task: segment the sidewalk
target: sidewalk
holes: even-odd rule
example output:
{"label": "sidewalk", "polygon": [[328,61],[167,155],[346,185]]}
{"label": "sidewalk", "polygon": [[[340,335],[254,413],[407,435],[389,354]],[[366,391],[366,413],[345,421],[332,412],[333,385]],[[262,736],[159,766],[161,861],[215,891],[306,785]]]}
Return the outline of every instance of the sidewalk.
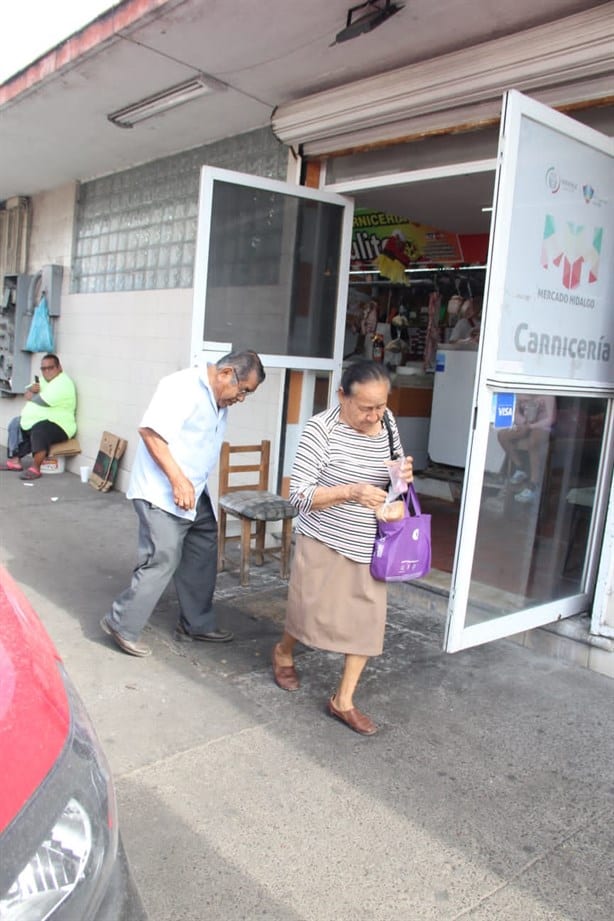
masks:
{"label": "sidewalk", "polygon": [[172,590],[165,596],[144,636],[154,651],[149,659],[136,659],[120,653],[97,625],[115,594],[127,585],[136,549],[136,517],[121,493],[100,495],[69,472],[25,484],[13,473],[0,473],[1,561],[24,588],[54,640],[93,717],[116,778],[123,838],[152,921],[448,921],[609,921],[614,915],[611,856],[614,851],[614,682],[595,673],[539,654],[506,640],[450,656],[441,651],[444,620],[435,595],[418,610],[416,589],[398,585],[391,592],[385,654],[368,665],[358,696],[359,704],[382,728],[374,738],[362,738],[325,714],[324,705],[338,677],[340,657],[305,649],[297,659],[303,689],[291,695],[272,684],[268,656],[283,622],[285,587],[274,564],[252,569],[252,586],[241,590],[234,572],[220,575],[217,596],[220,623],[236,632],[236,642],[221,647],[173,641],[177,610]]}

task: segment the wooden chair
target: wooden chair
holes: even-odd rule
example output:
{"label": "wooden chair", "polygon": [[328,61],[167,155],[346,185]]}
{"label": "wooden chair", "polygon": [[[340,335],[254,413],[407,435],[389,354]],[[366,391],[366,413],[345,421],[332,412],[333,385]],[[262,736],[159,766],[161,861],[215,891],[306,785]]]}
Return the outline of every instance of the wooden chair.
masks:
{"label": "wooden chair", "polygon": [[[260,444],[244,445],[230,445],[229,441],[222,444],[219,468],[218,545],[218,571],[224,570],[226,562],[226,544],[230,541],[240,541],[240,585],[248,586],[251,542],[255,540],[255,550],[261,566],[266,555],[279,556],[281,577],[288,578],[292,535],[292,520],[298,513],[298,509],[281,496],[267,491],[268,483],[270,452],[270,441],[264,439]],[[280,548],[265,548],[266,523],[271,521],[282,521],[282,534]],[[228,515],[238,518],[241,524],[241,533],[235,536],[226,534]],[[249,464],[243,457],[246,453],[258,458]]]}

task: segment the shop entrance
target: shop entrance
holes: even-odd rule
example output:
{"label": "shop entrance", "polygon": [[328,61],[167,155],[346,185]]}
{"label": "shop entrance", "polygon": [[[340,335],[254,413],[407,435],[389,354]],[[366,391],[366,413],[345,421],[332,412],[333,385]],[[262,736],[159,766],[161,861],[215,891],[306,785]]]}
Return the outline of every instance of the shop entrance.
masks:
{"label": "shop entrance", "polygon": [[[390,190],[356,193],[352,258],[349,278],[344,357],[345,364],[360,356],[380,358],[392,374],[391,409],[395,412],[404,443],[413,456],[423,509],[433,516],[433,586],[450,590],[460,521],[461,502],[472,417],[486,277],[488,233],[466,234],[462,220],[451,229],[411,224],[413,184],[393,189],[398,212],[392,216],[377,205],[390,199]],[[475,553],[473,578],[484,616],[496,617],[495,596],[518,608],[576,594],[581,588],[586,542],[598,474],[607,399],[560,394],[548,399],[556,404],[547,439],[533,445],[520,439],[518,449],[492,425],[488,435],[478,542]],[[377,270],[395,272],[375,247],[370,252],[356,234],[367,234],[368,221],[386,229],[379,237],[382,250],[391,234],[412,249],[409,233],[436,238],[439,251],[456,249],[447,265],[401,268],[393,281]],[[462,203],[474,231],[481,223],[471,219],[470,210],[489,206],[494,196],[494,171],[480,201]],[[462,258],[464,240],[472,260]],[[435,178],[430,196],[437,197]],[[525,534],[532,534],[531,544],[524,541]]]}
{"label": "shop entrance", "polygon": [[[359,350],[390,363],[396,376],[390,404],[400,422],[402,438],[423,477],[422,497],[434,515],[435,577],[450,596],[446,651],[453,651],[588,610],[594,589],[600,537],[614,454],[612,407],[614,380],[609,313],[613,297],[611,272],[600,272],[589,244],[578,278],[561,273],[556,228],[564,223],[556,208],[577,218],[578,203],[549,199],[559,188],[539,157],[554,157],[577,134],[583,147],[580,163],[606,189],[612,186],[612,141],[536,104],[529,120],[556,135],[532,146],[533,161],[520,177],[537,177],[542,184],[514,202],[518,144],[495,176],[495,159],[461,159],[405,174],[396,171],[377,178],[330,183],[324,192],[204,168],[196,266],[193,360],[239,345],[257,347],[267,366],[301,372],[308,381],[295,424],[297,431],[312,393],[308,414],[333,393],[343,363]],[[443,233],[443,214],[429,221],[427,208],[434,208],[441,188],[449,189],[448,202],[473,188],[472,212],[466,209],[465,237],[481,235],[473,213],[495,207],[488,267],[472,259],[441,266],[433,259],[408,258],[400,237],[378,250],[376,267],[350,268],[352,207],[375,210],[423,227],[421,240],[433,250],[452,246],[464,228]],[[577,298],[592,297],[595,307],[579,354],[569,355],[576,314],[552,314],[552,295],[573,282]],[[529,428],[538,420],[545,435],[511,448],[505,430],[520,409]],[[524,243],[525,229],[509,226],[519,212],[530,231],[531,251],[516,259],[514,279],[506,271],[514,238]],[[612,208],[608,204],[601,215],[589,215],[594,250],[603,224],[609,248],[614,235]],[[455,328],[470,317],[465,303],[472,302],[479,329],[452,341]],[[547,337],[561,326],[566,339],[562,361],[560,341],[543,367]],[[409,186],[413,202],[390,210],[389,195],[397,204]],[[367,321],[358,332],[351,310]],[[509,303],[521,291],[520,306],[512,312]],[[608,266],[614,253],[600,254]],[[594,357],[604,340],[610,346]]]}
{"label": "shop entrance", "polygon": [[[380,307],[378,333],[391,336],[384,344],[384,358],[396,377],[391,404],[405,428],[404,442],[416,456],[422,506],[433,514],[434,582],[438,590],[448,589],[450,599],[446,649],[453,651],[590,609],[605,502],[612,469],[611,426],[612,366],[600,379],[603,368],[584,362],[585,381],[574,363],[554,360],[567,347],[554,339],[550,348],[552,360],[524,363],[509,353],[495,370],[492,360],[504,340],[530,352],[548,349],[548,325],[554,337],[560,320],[540,304],[541,293],[576,288],[576,304],[588,296],[600,309],[593,334],[609,342],[611,279],[579,271],[576,279],[555,274],[553,265],[560,266],[559,253],[550,252],[549,226],[565,219],[588,223],[598,238],[602,223],[612,224],[612,215],[578,213],[581,205],[570,200],[556,211],[546,165],[539,163],[539,144],[534,144],[524,169],[543,185],[513,202],[516,174],[508,167],[503,189],[491,163],[489,199],[483,190],[463,205],[464,214],[499,204],[498,264],[488,270],[467,262],[415,274],[414,297],[420,306],[417,325],[414,303],[409,302],[410,327],[397,320],[408,336],[424,336],[426,348],[422,356],[399,344],[394,328],[386,329],[402,309],[409,313],[402,285],[412,284],[411,267],[391,280],[396,293],[386,290],[380,275],[350,275],[349,326],[356,325],[352,313],[369,316],[374,299]],[[433,225],[427,203],[439,200],[440,176],[423,169],[405,186],[398,166],[388,189],[384,175],[359,181],[353,189],[351,179],[328,182],[330,188],[353,195],[358,216],[367,207],[375,214],[394,201],[395,213],[428,223],[431,239],[452,230],[460,236],[476,226]],[[553,134],[540,154],[552,157],[581,136],[577,170],[592,169],[606,187],[612,176],[612,141],[527,100],[528,119],[542,121]],[[531,228],[537,247],[527,257],[528,286],[516,277],[512,282],[531,306],[515,330],[506,316],[510,291],[500,281],[506,274],[510,234],[501,243],[501,221],[510,222],[514,210],[524,209],[525,233]],[[432,375],[432,400],[428,418],[421,427],[407,390],[428,387],[421,375]],[[477,172],[482,179],[489,170],[484,161],[456,164],[457,201]],[[518,342],[522,330],[530,328],[532,310],[549,317],[535,345]],[[480,326],[457,337],[453,333],[466,309],[457,305],[474,300],[470,316]],[[429,351],[433,297],[449,302],[439,312],[437,338]],[[504,427],[508,422],[528,426],[522,439]],[[569,345],[576,318],[562,318]],[[352,303],[352,285],[362,294],[358,305]],[[377,267],[390,269],[386,259],[376,258]],[[482,271],[483,287],[476,283],[475,273]],[[538,216],[525,214],[539,204]],[[525,98],[515,95],[520,111]],[[366,249],[355,241],[354,252]],[[472,272],[475,279],[462,290]]]}

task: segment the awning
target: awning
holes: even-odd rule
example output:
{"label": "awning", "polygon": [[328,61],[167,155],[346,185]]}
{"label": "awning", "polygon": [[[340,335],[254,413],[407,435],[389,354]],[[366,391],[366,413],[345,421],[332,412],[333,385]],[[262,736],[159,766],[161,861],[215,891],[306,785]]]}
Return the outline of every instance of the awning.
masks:
{"label": "awning", "polygon": [[303,154],[313,156],[348,150],[354,147],[457,130],[468,130],[499,119],[503,93],[512,87],[554,108],[572,109],[612,100],[614,68],[614,3],[610,2],[551,23],[319,93],[279,106],[272,118],[272,130],[283,143],[302,149]]}

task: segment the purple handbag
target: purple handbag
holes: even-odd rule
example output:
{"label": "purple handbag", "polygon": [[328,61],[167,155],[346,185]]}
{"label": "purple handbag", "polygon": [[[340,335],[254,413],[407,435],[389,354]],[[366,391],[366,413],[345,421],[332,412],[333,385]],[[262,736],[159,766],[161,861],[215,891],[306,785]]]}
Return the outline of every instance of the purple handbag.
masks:
{"label": "purple handbag", "polygon": [[[370,567],[371,574],[374,579],[387,582],[402,582],[420,578],[428,573],[431,567],[431,515],[422,514],[418,498],[414,487],[411,483],[404,499],[405,505],[405,514],[402,519],[388,522],[377,520],[378,534],[375,540]],[[410,502],[413,507],[413,515],[410,507]]]}

